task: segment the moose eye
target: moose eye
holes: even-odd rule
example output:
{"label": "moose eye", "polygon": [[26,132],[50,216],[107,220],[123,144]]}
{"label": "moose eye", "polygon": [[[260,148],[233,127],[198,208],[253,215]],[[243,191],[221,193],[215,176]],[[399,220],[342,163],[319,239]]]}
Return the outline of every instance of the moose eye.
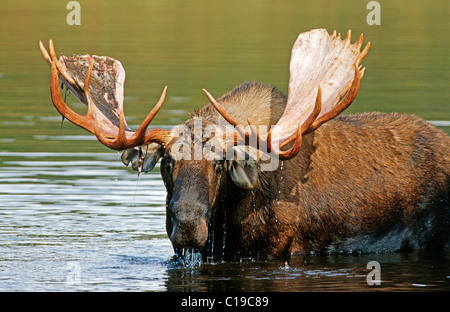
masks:
{"label": "moose eye", "polygon": [[214,160],[213,162],[214,168],[215,166],[216,171],[221,171],[223,169],[225,161],[224,159],[220,159],[218,160]]}

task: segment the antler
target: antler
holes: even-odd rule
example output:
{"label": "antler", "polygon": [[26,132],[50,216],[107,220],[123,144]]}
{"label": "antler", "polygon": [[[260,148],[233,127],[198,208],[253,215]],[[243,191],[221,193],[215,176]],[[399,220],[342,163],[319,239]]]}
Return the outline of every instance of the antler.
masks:
{"label": "antler", "polygon": [[[239,142],[247,142],[252,135],[255,135],[260,146],[265,144],[265,150],[268,152],[273,152],[282,160],[287,160],[296,156],[300,150],[302,139],[302,135],[313,130],[310,130],[321,110],[321,90],[319,86],[313,111],[305,122],[297,126],[297,131],[292,135],[279,142],[279,146],[280,148],[295,140],[294,145],[289,150],[285,151],[275,148],[272,144],[271,136],[272,135],[270,130],[265,138],[261,137],[252,123],[247,119],[250,126],[251,132],[245,131],[243,126],[237,122],[224,110],[220,106],[211,94],[205,89],[202,90],[216,109],[224,118],[227,121],[236,128],[237,132],[232,133],[233,143],[235,144]],[[229,137],[230,133],[225,133],[224,138]]]}
{"label": "antler", "polygon": [[[136,132],[130,130],[126,123],[123,110],[123,84],[125,77],[125,72],[120,62],[108,57],[88,56],[80,56],[76,55],[69,58],[63,56],[57,61],[53,42],[50,38],[48,53],[41,41],[39,43],[43,56],[51,68],[51,79],[50,86],[52,102],[61,115],[76,125],[81,127],[96,135],[101,143],[114,150],[123,150],[151,143],[158,143],[165,146],[172,138],[171,131],[160,129],[153,129],[147,132],[147,128],[163,104],[168,87],[165,87],[159,100]],[[88,113],[83,116],[70,109],[62,99],[59,84],[59,79],[84,103],[88,106]],[[79,78],[80,73],[73,73],[68,68],[71,62],[77,66],[89,62],[89,66],[83,84]],[[96,90],[95,101],[89,89],[91,81],[94,65],[102,72],[102,77],[94,77],[96,84],[101,90]],[[115,85],[105,86],[101,83],[97,84],[101,78]]]}
{"label": "antler", "polygon": [[[364,38],[362,34],[356,43],[350,44],[351,30],[348,31],[346,39],[340,40],[340,34],[336,36],[336,30],[330,36],[325,29],[317,29],[300,34],[293,46],[290,64],[290,76],[288,98],[285,110],[276,125],[272,127],[265,137],[260,137],[255,128],[248,120],[251,131],[248,132],[223,110],[211,94],[203,89],[211,103],[216,109],[228,122],[236,127],[237,131],[234,135],[234,142],[246,140],[252,135],[256,135],[259,143],[266,145],[266,151],[275,153],[280,159],[285,160],[295,157],[300,150],[302,135],[312,132],[325,122],[336,117],[351,104],[357,94],[364,71],[359,64],[370,48],[370,41],[361,53],[360,49]],[[280,148],[295,140],[293,146],[286,152]]]}

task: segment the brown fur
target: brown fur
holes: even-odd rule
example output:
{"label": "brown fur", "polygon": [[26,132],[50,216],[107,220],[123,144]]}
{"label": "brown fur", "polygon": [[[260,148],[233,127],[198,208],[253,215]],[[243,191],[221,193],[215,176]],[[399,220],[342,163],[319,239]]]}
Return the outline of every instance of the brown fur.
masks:
{"label": "brown fur", "polygon": [[[208,180],[203,191],[196,188],[196,195],[205,192],[210,207],[208,239],[202,251],[206,257],[221,258],[252,257],[287,257],[294,253],[325,252],[329,253],[384,252],[413,249],[441,248],[448,243],[450,236],[449,188],[450,180],[450,138],[444,133],[417,117],[411,115],[397,114],[366,113],[355,115],[339,116],[303,138],[301,151],[295,158],[281,163],[277,171],[259,172],[259,182],[257,188],[251,191],[238,188],[222,168],[219,173],[209,161],[201,161],[194,166],[183,162],[183,168],[188,168],[190,178],[183,180],[185,184],[199,185],[198,179]],[[248,117],[254,124],[275,124],[283,112],[287,97],[273,87],[254,83],[245,83],[222,97],[218,103],[243,125]],[[227,125],[225,121],[210,104],[193,114],[203,118],[207,124]],[[177,175],[169,177],[162,169],[164,180],[177,180]],[[167,182],[169,203],[173,192]]]}

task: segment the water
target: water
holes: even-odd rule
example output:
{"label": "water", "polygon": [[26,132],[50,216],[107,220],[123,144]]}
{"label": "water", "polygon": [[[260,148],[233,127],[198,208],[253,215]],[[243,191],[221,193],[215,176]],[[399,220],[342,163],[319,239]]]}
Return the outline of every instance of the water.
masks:
{"label": "water", "polygon": [[[148,175],[137,184],[137,175],[118,169],[119,162],[116,154],[92,154],[34,153],[22,154],[2,152],[0,156],[3,162],[0,171],[0,236],[1,290],[67,290],[66,280],[68,275],[67,266],[74,262],[79,265],[83,281],[89,285],[89,290],[125,289],[120,280],[149,277],[153,279],[159,274],[164,263],[173,253],[165,234],[165,189],[157,175]],[[148,270],[143,270],[128,264],[148,264]],[[161,287],[148,285],[149,289]],[[115,269],[119,275],[111,274]],[[119,284],[110,282],[118,279]]]}
{"label": "water", "polygon": [[[38,40],[54,39],[57,53],[92,53],[111,56],[122,61],[127,74],[125,90],[125,116],[134,130],[156,102],[164,86],[169,85],[167,101],[152,125],[170,127],[186,120],[189,112],[207,103],[201,88],[206,88],[217,97],[244,81],[254,80],[273,84],[287,92],[289,55],[293,41],[300,32],[319,27],[344,33],[351,27],[355,38],[362,32],[373,45],[363,64],[367,68],[358,96],[347,112],[375,111],[416,113],[450,133],[450,111],[448,86],[448,1],[434,1],[433,6],[423,1],[381,1],[381,26],[366,25],[366,1],[247,1],[245,6],[236,1],[187,1],[105,2],[97,1],[81,2],[81,26],[69,26],[66,22],[66,3],[20,0],[1,3],[0,11],[0,291],[392,291],[450,291],[450,256],[449,252],[342,256],[305,256],[284,260],[250,261],[200,264],[196,255],[190,254],[184,261],[173,259],[173,251],[165,231],[165,191],[157,166],[152,172],[139,176],[121,164],[120,155],[101,146],[92,135],[61,120],[51,104],[49,93],[49,70],[38,50]],[[380,263],[381,285],[368,286],[367,276],[372,271],[366,267],[371,260]],[[66,101],[80,113],[86,110],[72,95]]]}
{"label": "water", "polygon": [[[241,291],[366,291],[381,290],[416,291],[450,290],[450,252],[341,256],[307,256],[295,257],[286,262],[282,260],[226,262],[222,263],[201,263],[197,255],[185,250],[184,260],[175,259],[173,251],[165,232],[165,190],[157,169],[153,172],[139,176],[123,166],[115,153],[24,153],[2,152],[0,156],[2,164],[0,168],[0,291]],[[379,261],[381,269],[381,286],[368,286],[366,279],[371,270],[366,270],[368,261]]]}

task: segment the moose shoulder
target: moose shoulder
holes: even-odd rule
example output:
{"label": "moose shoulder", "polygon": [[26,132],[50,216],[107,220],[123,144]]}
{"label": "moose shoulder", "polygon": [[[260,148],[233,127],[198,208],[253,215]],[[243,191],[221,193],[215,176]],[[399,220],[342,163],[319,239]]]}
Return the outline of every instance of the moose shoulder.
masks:
{"label": "moose shoulder", "polygon": [[[365,113],[356,115],[339,116],[303,138],[301,151],[293,159],[280,162],[276,171],[259,171],[256,185],[251,191],[241,188],[225,173],[226,165],[218,172],[210,162],[204,161],[194,165],[193,161],[171,165],[180,168],[179,172],[168,174],[166,164],[170,156],[166,153],[161,165],[163,177],[168,191],[167,204],[168,219],[196,219],[188,216],[200,206],[209,206],[202,215],[208,215],[209,228],[201,237],[199,219],[193,223],[195,230],[188,230],[176,248],[199,248],[213,258],[256,257],[287,257],[294,253],[324,252],[328,253],[381,252],[429,248],[442,248],[449,239],[450,215],[448,205],[450,155],[448,135],[415,116],[402,114]],[[283,94],[271,86],[246,82],[218,100],[222,107],[231,111],[250,100],[255,106],[268,108],[264,118],[279,119],[287,100]],[[221,124],[223,119],[210,104],[195,114],[206,123]],[[251,119],[256,121],[261,118],[261,111],[247,110],[236,119]],[[174,232],[171,221],[168,221],[168,234],[175,242]],[[131,150],[124,153],[131,161],[138,161]],[[200,237],[201,245],[197,245],[195,237]],[[154,153],[150,153],[144,157],[154,157]],[[174,203],[179,205],[178,210],[174,208]]]}
{"label": "moose shoulder", "polygon": [[[369,45],[361,52],[362,35],[355,44],[350,44],[350,31],[343,41],[335,32],[331,35],[321,28],[299,35],[292,50],[290,66],[289,92],[286,96],[272,86],[249,82],[240,85],[217,100],[204,89],[210,103],[192,114],[192,118],[171,130],[158,129],[146,130],[164,101],[166,88],[157,104],[136,132],[128,128],[123,113],[123,86],[125,74],[120,62],[110,58],[86,55],[56,58],[53,44],[50,40],[50,53],[41,45],[41,50],[51,69],[51,91],[53,104],[67,119],[95,134],[101,143],[113,149],[125,150],[121,159],[139,172],[148,171],[161,159],[161,173],[167,190],[166,207],[166,229],[176,254],[187,248],[200,251],[205,259],[220,259],[286,257],[296,253],[365,253],[420,249],[450,248],[450,138],[442,131],[413,115],[371,113],[339,116],[355,99],[364,70],[359,64],[367,53]],[[60,79],[89,108],[86,116],[77,115],[62,100],[58,84]],[[266,167],[268,160],[272,166]]]}

